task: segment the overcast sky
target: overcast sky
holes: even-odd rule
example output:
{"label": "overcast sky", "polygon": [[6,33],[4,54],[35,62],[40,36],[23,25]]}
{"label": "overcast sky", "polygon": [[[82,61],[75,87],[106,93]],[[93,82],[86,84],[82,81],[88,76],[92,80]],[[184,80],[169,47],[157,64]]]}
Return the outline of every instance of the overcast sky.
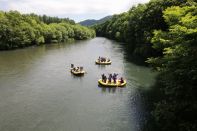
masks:
{"label": "overcast sky", "polygon": [[111,15],[120,13],[128,10],[133,6],[131,5],[135,5],[139,3],[145,3],[149,1],[150,0],[0,0],[0,10],[8,11],[11,10],[17,10],[22,13],[34,13],[42,15],[45,14],[51,16],[66,17],[70,17],[68,18],[73,19],[77,22],[87,19],[99,19],[108,15]]}

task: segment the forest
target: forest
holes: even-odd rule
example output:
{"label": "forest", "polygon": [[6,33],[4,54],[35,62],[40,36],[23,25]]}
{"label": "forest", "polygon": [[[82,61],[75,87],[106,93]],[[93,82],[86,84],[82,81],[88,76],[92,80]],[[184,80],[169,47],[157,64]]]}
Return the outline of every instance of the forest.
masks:
{"label": "forest", "polygon": [[[155,70],[159,72],[156,83],[153,87],[159,89],[161,96],[161,98],[153,104],[152,113],[151,113],[156,123],[157,129],[163,131],[197,131],[197,65],[197,5],[196,1],[190,0],[151,0],[149,3],[143,4],[133,7],[127,12],[118,15],[114,15],[111,19],[102,24],[97,25],[92,27],[95,29],[98,36],[102,36],[122,42],[127,42],[130,46],[130,54],[139,56],[152,66]],[[145,130],[149,130],[149,128],[145,128]]]}
{"label": "forest", "polygon": [[43,44],[52,43],[63,42],[69,40],[82,40],[91,38],[95,36],[95,31],[89,28],[80,25],[75,23],[74,21],[67,18],[50,17],[45,15],[41,16],[39,16],[35,14],[22,14],[17,11],[12,11],[6,12],[0,11],[0,50],[8,50],[10,49],[21,48],[34,45],[39,45]]}

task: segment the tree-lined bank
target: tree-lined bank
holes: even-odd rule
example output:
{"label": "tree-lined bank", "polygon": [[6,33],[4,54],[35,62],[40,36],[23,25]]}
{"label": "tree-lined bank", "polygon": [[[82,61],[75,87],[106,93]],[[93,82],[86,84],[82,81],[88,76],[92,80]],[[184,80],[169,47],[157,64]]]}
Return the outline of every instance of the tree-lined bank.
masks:
{"label": "tree-lined bank", "polygon": [[164,20],[162,12],[167,8],[171,6],[177,6],[181,5],[182,6],[186,4],[188,0],[151,0],[149,3],[145,4],[140,4],[136,7],[132,7],[129,11],[118,15],[114,15],[111,19],[104,23],[94,26],[97,36],[102,36],[119,41],[129,43],[129,44],[131,48],[130,52],[135,55],[140,56],[143,58],[147,58],[151,56],[156,56],[162,53],[158,52],[152,48],[151,39],[153,35],[154,30],[158,30],[159,29],[163,30],[167,30],[168,26]]}
{"label": "tree-lined bank", "polygon": [[38,45],[47,43],[58,42],[63,42],[72,39],[77,40],[81,40],[91,38],[95,36],[95,31],[89,28],[76,24],[70,20],[64,19],[59,19],[55,17],[48,17],[46,16],[40,17],[34,14],[20,14],[20,13],[16,11],[4,12],[0,11],[0,50],[4,50],[25,47],[33,45]]}

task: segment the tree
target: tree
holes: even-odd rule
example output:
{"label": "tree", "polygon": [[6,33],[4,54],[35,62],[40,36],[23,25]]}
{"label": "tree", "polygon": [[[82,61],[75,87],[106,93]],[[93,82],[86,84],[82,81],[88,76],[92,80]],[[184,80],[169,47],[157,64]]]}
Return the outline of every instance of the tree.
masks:
{"label": "tree", "polygon": [[1,10],[0,15],[0,48],[1,50],[6,49],[11,49],[24,47],[32,45],[39,45],[45,43],[59,42],[63,42],[70,39],[74,39],[78,40],[79,39],[81,40],[91,38],[95,36],[95,32],[91,29],[86,27],[81,26],[72,22],[73,21],[66,18],[67,19],[62,19],[55,17],[51,17],[44,15],[41,17],[35,14],[21,14],[17,11],[3,12]]}
{"label": "tree", "polygon": [[132,7],[128,12],[117,15],[115,15],[109,20],[104,23],[94,26],[95,29],[98,36],[103,36],[123,42],[129,43],[131,48],[129,53],[136,55],[141,56],[141,58],[145,58],[145,59],[151,56],[156,56],[161,54],[161,52],[155,51],[151,46],[151,39],[154,35],[153,32],[155,29],[159,30],[167,30],[168,26],[164,20],[162,12],[168,7],[177,5],[175,6],[183,5],[188,3],[187,0],[151,0],[149,3],[145,4],[140,4],[137,6]]}
{"label": "tree", "polygon": [[193,131],[197,130],[197,119],[196,121],[197,114],[196,110],[197,110],[197,64],[197,11],[197,6],[194,4],[193,6],[189,6],[179,7],[180,6],[171,7],[164,11],[164,17],[166,22],[169,26],[169,30],[165,31],[158,30],[154,32],[154,37],[152,38],[153,48],[163,51],[163,56],[154,58],[149,58],[147,62],[151,63],[155,69],[161,72],[160,79],[160,87],[165,97],[161,101],[157,103],[155,109],[153,113],[158,124],[161,130],[174,130]]}

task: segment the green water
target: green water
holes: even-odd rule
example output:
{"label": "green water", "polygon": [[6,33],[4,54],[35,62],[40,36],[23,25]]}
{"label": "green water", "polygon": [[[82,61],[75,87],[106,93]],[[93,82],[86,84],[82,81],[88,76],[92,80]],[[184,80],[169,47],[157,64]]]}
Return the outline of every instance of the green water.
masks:
{"label": "green water", "polygon": [[[146,120],[144,106],[145,100],[142,93],[148,91],[154,83],[155,75],[149,68],[138,66],[132,63],[126,59],[127,53],[125,52],[124,45],[104,38],[95,38],[95,39],[66,44],[55,44],[16,50],[10,51],[1,51],[0,54],[0,131],[139,131],[143,125],[145,118]],[[115,72],[127,79],[127,86],[124,88],[102,88],[98,87],[97,81],[101,76],[102,73],[113,73]],[[74,77],[69,71],[71,62],[84,68],[87,72],[83,77]],[[112,61],[112,65],[106,66],[98,66],[93,62],[100,56],[105,56],[110,57]]]}

